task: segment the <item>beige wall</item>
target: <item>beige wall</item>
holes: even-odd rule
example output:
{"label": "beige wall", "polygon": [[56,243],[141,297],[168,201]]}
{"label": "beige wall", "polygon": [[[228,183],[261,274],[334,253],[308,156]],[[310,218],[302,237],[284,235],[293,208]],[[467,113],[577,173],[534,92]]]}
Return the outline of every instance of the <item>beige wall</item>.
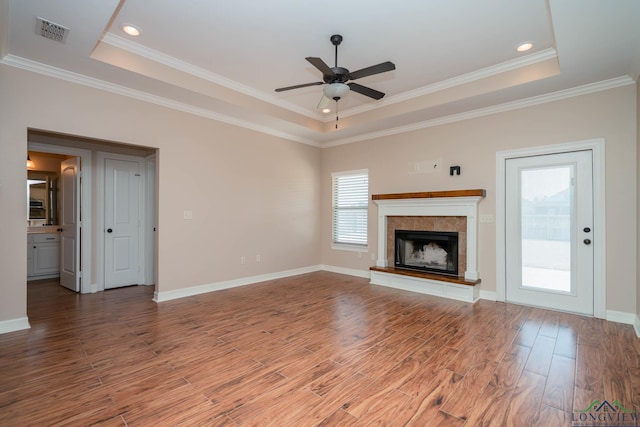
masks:
{"label": "beige wall", "polygon": [[[4,244],[0,245],[0,321],[26,317],[26,196],[25,192],[27,140],[27,129],[31,128],[158,148],[159,200],[158,247],[158,291],[163,292],[200,285],[311,266],[319,263],[320,149],[66,82],[0,65],[0,219]],[[183,219],[183,210],[193,210],[194,219],[188,222]],[[239,264],[242,255],[247,256],[247,265]],[[263,258],[259,264],[254,261],[258,253]]]}
{"label": "beige wall", "polygon": [[[607,309],[631,313],[640,305],[636,266],[638,258],[635,240],[627,237],[637,235],[637,190],[638,146],[636,101],[639,95],[635,87],[630,86],[480,118],[322,150],[123,97],[0,65],[0,219],[4,244],[0,246],[0,321],[26,317],[25,163],[28,127],[44,130],[158,148],[159,221],[158,288],[161,292],[320,264],[365,271],[376,262],[376,206],[371,204],[369,232],[370,255],[330,249],[331,172],[369,168],[371,193],[486,188],[488,196],[480,205],[480,214],[495,214],[495,151],[599,138],[606,139]],[[495,291],[495,224],[479,224],[479,272],[484,290]],[[442,170],[427,174],[408,174],[408,161],[442,159]],[[449,165],[461,165],[463,175],[450,177],[448,173]],[[193,210],[194,221],[183,221],[183,210]],[[238,258],[247,256],[247,264],[241,265]],[[256,254],[262,255],[262,263],[255,263]],[[56,100],[49,103],[35,102],[39,99]]]}
{"label": "beige wall", "polygon": [[[357,253],[331,249],[331,201],[330,172],[369,168],[370,190],[371,194],[423,191],[484,188],[488,196],[479,204],[479,214],[495,214],[496,204],[495,164],[497,151],[601,138],[605,138],[606,142],[607,309],[631,313],[636,312],[636,241],[627,237],[636,235],[636,88],[631,85],[624,87],[527,108],[347,145],[338,146],[323,150],[322,179],[323,192],[322,213],[322,264],[365,271],[376,262],[371,260],[377,253],[377,206],[370,202],[369,227],[369,255],[360,257]],[[496,276],[495,241],[495,224],[481,223],[479,227],[479,252],[478,267],[483,290],[495,291]],[[408,174],[409,161],[434,160],[442,158],[443,167],[438,173]],[[449,176],[449,165],[461,165],[461,176]]]}

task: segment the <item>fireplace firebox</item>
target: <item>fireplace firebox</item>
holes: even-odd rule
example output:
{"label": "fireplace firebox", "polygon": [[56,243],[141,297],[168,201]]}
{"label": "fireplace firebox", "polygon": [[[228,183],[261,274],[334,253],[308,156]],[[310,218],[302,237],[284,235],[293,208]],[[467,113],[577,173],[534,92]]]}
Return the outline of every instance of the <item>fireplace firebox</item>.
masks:
{"label": "fireplace firebox", "polygon": [[458,232],[452,232],[420,231],[411,230],[395,230],[395,252],[394,263],[396,268],[402,268],[445,274],[458,275]]}

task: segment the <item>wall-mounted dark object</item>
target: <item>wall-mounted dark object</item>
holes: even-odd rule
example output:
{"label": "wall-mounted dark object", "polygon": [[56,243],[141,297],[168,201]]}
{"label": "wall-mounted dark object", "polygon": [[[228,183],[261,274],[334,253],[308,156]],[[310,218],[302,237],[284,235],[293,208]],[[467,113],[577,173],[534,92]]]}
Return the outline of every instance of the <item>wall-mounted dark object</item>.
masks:
{"label": "wall-mounted dark object", "polygon": [[455,172],[455,175],[460,175],[461,171],[461,170],[460,166],[450,166],[450,175],[453,176]]}

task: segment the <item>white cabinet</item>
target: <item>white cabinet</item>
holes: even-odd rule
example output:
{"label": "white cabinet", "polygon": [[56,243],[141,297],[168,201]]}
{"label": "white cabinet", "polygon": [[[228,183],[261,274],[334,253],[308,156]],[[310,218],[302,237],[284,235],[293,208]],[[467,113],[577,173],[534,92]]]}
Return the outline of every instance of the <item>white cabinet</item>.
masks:
{"label": "white cabinet", "polygon": [[27,234],[27,275],[29,280],[34,279],[49,278],[59,276],[60,244],[59,234],[55,233],[47,233],[43,234]]}

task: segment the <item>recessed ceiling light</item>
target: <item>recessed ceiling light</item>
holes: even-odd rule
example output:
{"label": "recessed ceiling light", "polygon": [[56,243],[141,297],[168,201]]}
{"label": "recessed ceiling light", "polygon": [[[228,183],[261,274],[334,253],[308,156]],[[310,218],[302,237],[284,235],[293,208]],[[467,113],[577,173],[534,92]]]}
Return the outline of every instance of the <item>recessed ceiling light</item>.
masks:
{"label": "recessed ceiling light", "polygon": [[322,108],[322,112],[326,114],[331,112],[332,111],[328,108],[324,108],[323,110]]}
{"label": "recessed ceiling light", "polygon": [[141,33],[140,29],[135,26],[128,24],[122,26],[122,30],[129,35],[134,36],[139,36]]}
{"label": "recessed ceiling light", "polygon": [[517,46],[516,50],[519,52],[524,52],[530,50],[533,46],[534,45],[530,42],[524,42]]}

